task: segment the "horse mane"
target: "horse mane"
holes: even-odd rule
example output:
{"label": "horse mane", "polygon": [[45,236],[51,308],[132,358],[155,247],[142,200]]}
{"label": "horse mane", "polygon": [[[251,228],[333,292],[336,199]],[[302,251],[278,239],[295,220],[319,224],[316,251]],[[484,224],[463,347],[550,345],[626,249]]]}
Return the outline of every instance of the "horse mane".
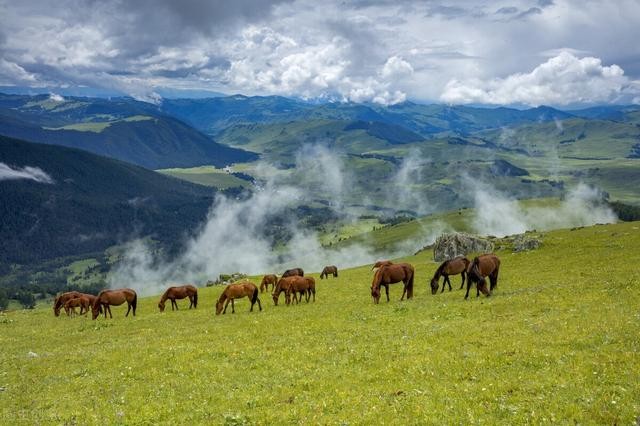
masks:
{"label": "horse mane", "polygon": [[160,303],[165,303],[168,298],[168,294],[172,287],[169,287],[163,294],[161,298]]}
{"label": "horse mane", "polygon": [[438,278],[441,276],[444,269],[450,261],[451,260],[445,260],[445,261],[441,263],[435,272],[433,279]]}

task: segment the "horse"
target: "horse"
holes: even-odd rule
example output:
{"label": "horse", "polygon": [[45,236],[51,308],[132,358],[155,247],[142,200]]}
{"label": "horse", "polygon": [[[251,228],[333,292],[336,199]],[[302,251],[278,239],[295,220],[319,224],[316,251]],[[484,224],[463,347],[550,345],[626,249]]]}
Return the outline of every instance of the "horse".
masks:
{"label": "horse", "polygon": [[275,287],[278,280],[277,276],[274,274],[269,274],[264,276],[261,282],[260,287],[260,292],[268,291],[270,283],[272,286],[272,290],[275,290]]}
{"label": "horse", "polygon": [[462,283],[460,289],[464,288],[465,279],[467,275],[467,269],[470,263],[470,262],[466,257],[458,256],[453,259],[445,260],[436,270],[430,284],[433,296],[436,294],[439,286],[439,280],[441,276],[444,276],[443,286],[441,292],[444,292],[445,284],[448,284],[450,292],[452,289],[449,277],[451,275],[461,274],[462,278]]}
{"label": "horse", "polygon": [[77,315],[75,308],[80,306],[80,315],[86,314],[89,311],[91,304],[90,298],[84,294],[79,295],[81,296],[70,299],[65,302],[64,307],[67,316],[72,316],[70,314]]}
{"label": "horse", "polygon": [[[248,297],[251,301],[251,305],[250,312],[252,312],[255,303],[257,302],[261,312],[262,309],[260,300],[258,296],[259,293],[258,288],[255,284],[247,281],[247,282],[228,284],[216,303],[216,316],[221,313],[225,314],[229,301],[231,301],[232,307],[232,313],[235,313],[234,304],[234,299],[239,298]],[[224,311],[223,308],[223,303],[224,305]]]}
{"label": "horse", "polygon": [[282,274],[282,278],[293,276],[304,276],[304,272],[302,268],[295,268],[287,270]]}
{"label": "horse", "polygon": [[111,312],[110,305],[118,306],[127,301],[128,307],[125,317],[129,316],[129,311],[133,310],[133,316],[135,316],[137,304],[137,295],[135,291],[131,289],[125,288],[124,289],[110,290],[102,290],[97,296],[92,306],[92,319],[94,320],[98,317],[102,307],[104,310],[104,317],[106,318],[108,311],[110,318],[113,318]]}
{"label": "horse", "polygon": [[385,266],[391,265],[393,264],[392,261],[388,260],[379,260],[374,263],[371,270]]}
{"label": "horse", "polygon": [[60,311],[66,302],[71,299],[76,298],[82,295],[82,293],[75,291],[70,291],[57,296],[54,301],[54,307],[53,305],[54,314],[57,318],[60,314]]}
{"label": "horse", "polygon": [[[291,294],[296,303],[302,300],[303,295],[308,304],[312,292],[315,303],[315,279],[311,277],[304,277],[294,276],[292,277],[284,277],[288,282],[285,294],[286,300],[286,304],[289,305],[291,301]],[[299,299],[297,296],[299,293]]]}
{"label": "horse", "polygon": [[174,309],[178,310],[176,299],[183,299],[188,297],[190,302],[189,309],[193,308],[197,308],[198,296],[198,292],[196,287],[192,285],[185,285],[181,286],[174,286],[170,287],[165,291],[160,300],[158,304],[161,313],[165,308],[165,303],[167,299],[171,300],[172,312]]}
{"label": "horse", "polygon": [[[499,259],[496,255],[491,253],[492,254],[485,254],[475,257],[467,269],[467,288],[465,296],[466,300],[468,297],[470,288],[473,283],[476,283],[477,293],[477,298],[481,292],[489,297],[494,288],[497,286],[500,263]],[[490,289],[487,289],[485,277],[489,276],[490,282]]]}
{"label": "horse", "polygon": [[410,264],[406,263],[399,263],[382,266],[375,272],[371,287],[371,293],[375,304],[379,304],[380,294],[380,286],[384,286],[386,291],[387,300],[389,303],[389,284],[403,282],[404,286],[402,296],[400,300],[404,299],[405,294],[407,295],[407,299],[411,299],[413,296],[413,287],[415,271],[414,267]]}
{"label": "horse", "polygon": [[334,276],[334,277],[338,277],[338,271],[336,266],[332,265],[330,266],[325,266],[321,274],[320,275],[320,279],[328,278],[330,274]]}
{"label": "horse", "polygon": [[281,277],[278,281],[272,293],[272,297],[276,307],[278,305],[279,297],[282,292],[285,292],[285,299],[293,278],[298,276],[291,276],[289,277]]}

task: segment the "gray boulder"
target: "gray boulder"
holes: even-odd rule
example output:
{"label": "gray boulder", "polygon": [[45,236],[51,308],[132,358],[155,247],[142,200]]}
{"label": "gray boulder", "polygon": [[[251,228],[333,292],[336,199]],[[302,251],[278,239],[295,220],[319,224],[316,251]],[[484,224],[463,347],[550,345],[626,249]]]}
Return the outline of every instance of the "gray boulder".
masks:
{"label": "gray boulder", "polygon": [[439,262],[446,260],[452,259],[458,256],[464,256],[468,253],[474,252],[479,253],[493,252],[494,248],[494,244],[490,240],[473,235],[464,233],[449,233],[447,234],[442,234],[436,241],[433,247],[434,261]]}

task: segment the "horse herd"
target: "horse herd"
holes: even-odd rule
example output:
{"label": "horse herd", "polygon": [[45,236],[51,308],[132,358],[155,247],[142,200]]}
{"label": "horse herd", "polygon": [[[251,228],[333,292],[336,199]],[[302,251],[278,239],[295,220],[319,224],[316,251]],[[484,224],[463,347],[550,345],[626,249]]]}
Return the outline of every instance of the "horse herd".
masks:
{"label": "horse herd", "polygon": [[[275,274],[269,274],[264,276],[259,287],[248,281],[237,282],[227,285],[218,299],[215,306],[216,315],[225,314],[230,302],[233,314],[235,311],[234,299],[248,297],[251,302],[250,313],[256,304],[262,310],[259,294],[269,290],[271,284],[274,304],[278,305],[280,294],[284,292],[286,305],[302,302],[303,296],[308,304],[312,296],[315,303],[316,286],[314,277],[305,276],[302,268],[293,268],[284,272],[279,279]],[[437,295],[440,277],[444,277],[441,293],[447,285],[452,290],[449,276],[461,274],[462,278],[461,290],[466,280],[467,284],[465,299],[467,299],[472,285],[476,283],[477,297],[482,293],[489,297],[497,285],[500,261],[496,254],[483,254],[470,261],[465,257],[461,256],[443,262],[436,270],[430,284],[432,294]],[[124,288],[115,290],[103,290],[96,296],[73,291],[64,293],[56,297],[53,308],[55,316],[59,316],[63,308],[68,316],[77,315],[75,308],[80,307],[80,315],[88,313],[90,308],[94,321],[102,312],[107,318],[107,312],[112,319],[111,307],[127,303],[128,307],[125,317],[132,311],[135,317],[137,304],[137,295],[135,290]],[[374,274],[371,286],[371,295],[375,304],[378,304],[381,296],[381,287],[385,288],[387,303],[389,300],[389,285],[403,282],[403,292],[400,300],[412,299],[415,270],[410,263],[396,263],[386,260],[380,260],[373,265]],[[170,286],[163,294],[158,304],[160,312],[164,311],[167,299],[171,301],[172,310],[178,310],[177,300],[188,298],[190,302],[189,309],[198,307],[198,290],[194,285]],[[332,265],[324,268],[320,276],[322,280],[330,275],[338,277],[337,267]],[[490,287],[487,288],[486,277],[490,278]]]}

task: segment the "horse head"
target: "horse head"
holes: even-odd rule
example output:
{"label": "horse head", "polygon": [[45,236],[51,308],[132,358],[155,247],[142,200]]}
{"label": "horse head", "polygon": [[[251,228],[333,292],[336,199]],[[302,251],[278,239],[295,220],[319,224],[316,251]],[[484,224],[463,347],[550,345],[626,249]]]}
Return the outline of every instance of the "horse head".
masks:
{"label": "horse head", "polygon": [[439,286],[438,279],[434,278],[432,278],[430,283],[432,295],[438,294],[437,293]]}
{"label": "horse head", "polygon": [[165,303],[164,301],[160,301],[158,304],[158,309],[159,307],[160,312],[164,312],[165,308]]}
{"label": "horse head", "polygon": [[92,319],[95,320],[101,312],[101,305],[98,298],[96,300],[92,306]]}
{"label": "horse head", "polygon": [[219,300],[216,304],[216,315],[220,315],[223,309],[223,306],[224,302],[220,301]]}

